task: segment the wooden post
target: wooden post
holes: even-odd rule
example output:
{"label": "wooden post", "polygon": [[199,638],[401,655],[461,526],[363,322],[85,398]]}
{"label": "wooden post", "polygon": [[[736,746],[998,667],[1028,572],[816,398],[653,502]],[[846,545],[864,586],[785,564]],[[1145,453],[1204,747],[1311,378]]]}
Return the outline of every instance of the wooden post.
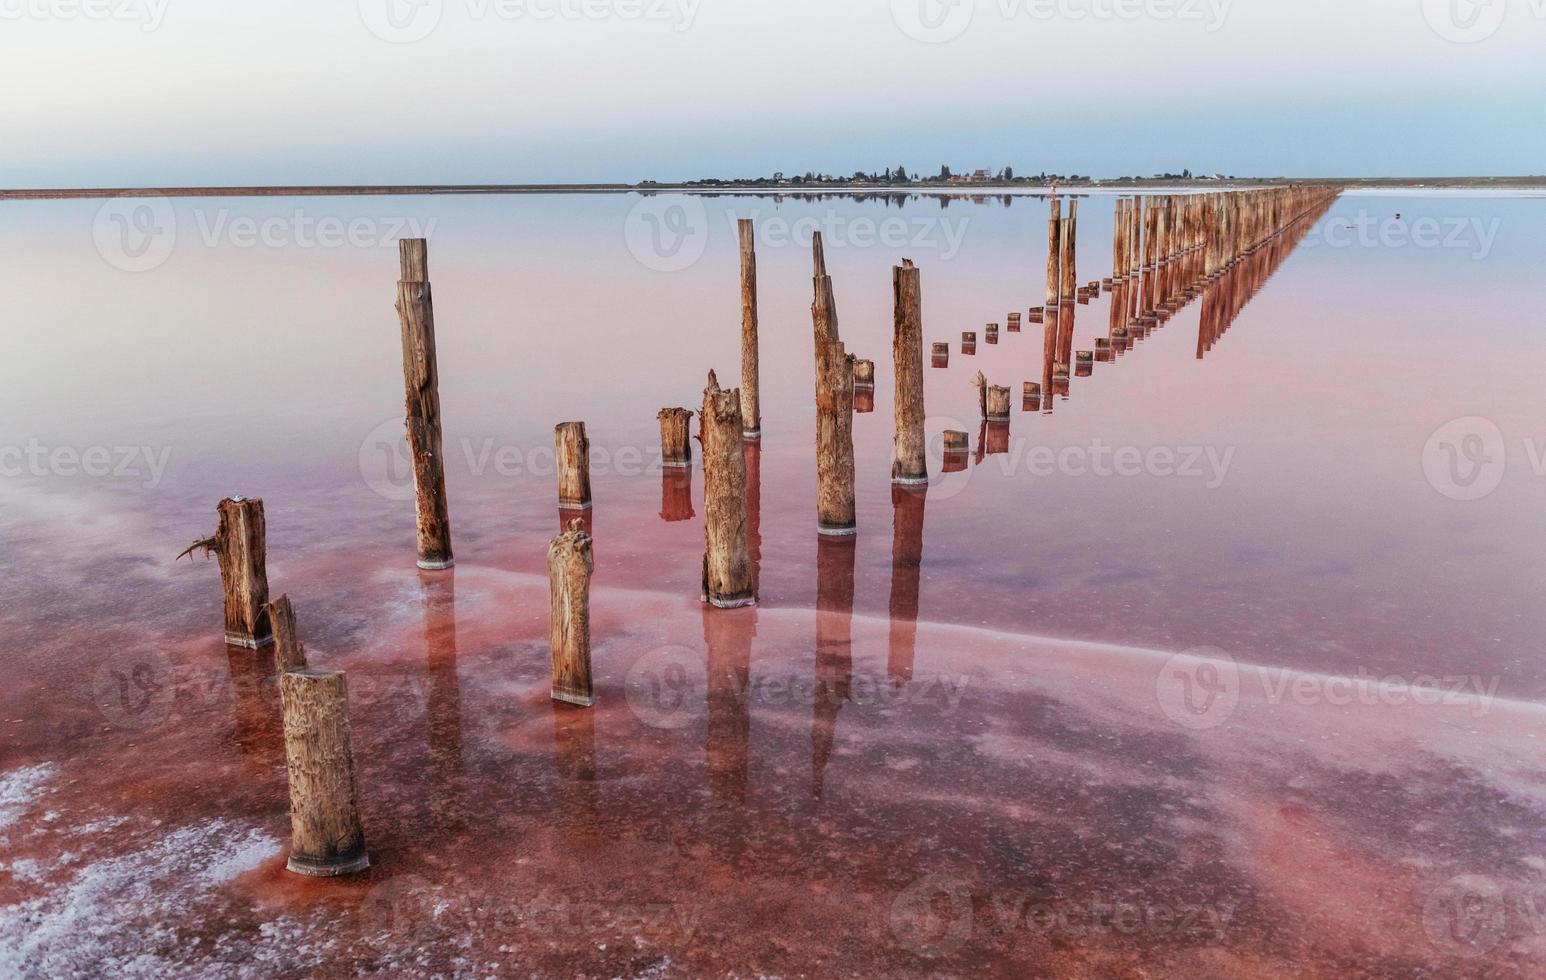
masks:
{"label": "wooden post", "polygon": [[999,331],[1000,325],[997,323],[988,323],[985,327],[985,338],[987,343],[991,345],[997,345],[999,338]]}
{"label": "wooden post", "polygon": [[1067,304],[1075,301],[1078,289],[1076,262],[1076,244],[1078,199],[1073,197],[1069,203],[1069,212],[1067,218],[1061,222],[1059,242],[1060,246],[1061,282],[1060,293],[1062,303]]}
{"label": "wooden post", "polygon": [[427,570],[447,569],[454,565],[445,484],[433,303],[428,273],[427,242],[423,239],[400,240],[400,276],[396,306],[400,318],[405,388],[407,439],[412,460],[416,493],[418,566]]}
{"label": "wooden post", "polygon": [[991,422],[1009,422],[1011,409],[1011,392],[1009,388],[998,386],[988,386],[986,398],[986,419]]}
{"label": "wooden post", "polygon": [[721,391],[715,373],[710,371],[700,421],[703,450],[706,551],[703,564],[702,599],[718,608],[737,608],[756,604],[755,570],[749,558],[746,461],[741,442],[740,396],[736,390]]}
{"label": "wooden post", "polygon": [[855,359],[853,363],[853,375],[855,389],[873,391],[875,384],[874,361],[865,359]]}
{"label": "wooden post", "polygon": [[1045,309],[1054,316],[1060,305],[1061,293],[1060,263],[1062,222],[1060,201],[1054,194],[1050,200],[1050,211],[1048,241],[1047,280]]}
{"label": "wooden post", "polygon": [[662,465],[667,468],[692,468],[692,455],[690,435],[691,410],[686,408],[663,408],[657,416],[659,422],[662,451]]}
{"label": "wooden post", "polygon": [[854,407],[852,355],[847,354],[841,342],[831,278],[826,271],[821,233],[813,234],[814,298],[812,306],[816,373],[818,512],[818,534],[843,536],[856,534],[855,467],[852,426]]}
{"label": "wooden post", "polygon": [[278,673],[296,670],[303,670],[308,666],[304,646],[298,637],[293,608],[288,595],[283,595],[266,607],[275,642],[275,657]]}
{"label": "wooden post", "polygon": [[[910,261],[904,260],[903,265],[893,268],[894,306],[894,420],[895,426],[892,477],[893,485],[926,485],[929,479],[924,429],[925,415],[923,385],[921,273]],[[935,356],[939,355],[939,345],[935,345]],[[948,363],[948,344],[944,352]]]}
{"label": "wooden post", "polygon": [[589,708],[595,703],[591,667],[589,598],[591,577],[593,572],[592,539],[585,530],[583,520],[572,520],[566,530],[551,541],[547,561],[550,584],[550,643],[552,672],[551,695],[552,700]]}
{"label": "wooden post", "polygon": [[1008,319],[1006,327],[1007,332],[1021,332],[1022,324],[1022,314],[1017,311],[1008,314]]}
{"label": "wooden post", "polygon": [[305,669],[281,674],[280,681],[292,822],[292,845],[286,868],[295,873],[318,877],[349,875],[369,867],[359,809],[355,767],[350,729],[346,678],[342,672]]}
{"label": "wooden post", "polygon": [[948,367],[949,361],[950,347],[948,343],[932,343],[932,366],[936,368],[943,368]]}
{"label": "wooden post", "polygon": [[589,460],[589,444],[584,422],[566,422],[555,426],[555,459],[557,474],[558,495],[560,510],[589,510],[592,506]]}
{"label": "wooden post", "polygon": [[971,382],[972,386],[977,389],[981,419],[986,420],[988,416],[988,384],[984,374],[979,371]]}
{"label": "wooden post", "polygon": [[226,644],[257,650],[274,642],[267,608],[268,588],[266,573],[266,525],[262,500],[236,496],[222,500],[218,506],[219,523],[214,536],[196,542],[177,557],[188,556],[199,550],[217,557],[222,585]]}
{"label": "wooden post", "polygon": [[1023,401],[1022,410],[1026,412],[1035,412],[1040,410],[1042,388],[1039,382],[1023,382]]}
{"label": "wooden post", "polygon": [[738,224],[741,272],[742,339],[741,356],[741,399],[744,436],[748,438],[761,438],[757,279],[754,224],[751,219],[739,219]]}

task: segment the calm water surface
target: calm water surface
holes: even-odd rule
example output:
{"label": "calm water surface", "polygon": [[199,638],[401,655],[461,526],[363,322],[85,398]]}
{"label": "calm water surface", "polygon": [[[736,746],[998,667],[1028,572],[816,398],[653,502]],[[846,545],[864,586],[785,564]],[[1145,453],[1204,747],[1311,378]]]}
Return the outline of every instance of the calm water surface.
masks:
{"label": "calm water surface", "polygon": [[[1540,387],[1546,199],[1413,193],[1342,196],[1199,359],[1199,300],[1040,412],[1020,412],[1020,384],[1041,379],[1041,324],[985,344],[983,326],[1043,302],[1045,198],[830,200],[608,196],[238,199],[177,201],[175,246],[155,268],[133,273],[93,202],[8,202],[0,212],[7,308],[0,406],[0,658],[14,680],[0,692],[0,969],[27,974],[298,974],[423,968],[448,975],[601,974],[1412,975],[1532,976],[1545,965],[1546,785],[1542,780],[1546,437]],[[283,761],[266,659],[222,647],[215,566],[171,557],[213,526],[217,500],[236,492],[266,501],[271,585],[294,598],[313,663],[348,669],[373,871],[348,883],[300,881],[282,871],[288,828]],[[708,369],[734,384],[740,357],[735,217],[758,218],[764,440],[755,453],[762,606],[748,614],[704,615],[697,604],[702,473],[689,490],[660,475],[655,412],[699,403]],[[457,571],[423,576],[414,569],[412,504],[398,450],[402,411],[394,235],[429,228]],[[907,256],[923,269],[925,341],[951,341],[950,366],[927,372],[929,436],[964,428],[980,448],[974,373],[1015,390],[1009,440],[919,497],[891,492],[890,268]],[[551,427],[585,419],[594,448],[598,709],[556,709],[546,700],[546,543],[557,529]],[[819,544],[815,533],[809,229],[823,229],[847,348],[877,363],[875,411],[856,417],[860,533],[852,544]],[[1111,196],[1081,199],[1080,281],[1110,274]],[[1182,650],[1200,692],[1225,677],[1230,703],[1198,724],[1177,708],[1166,659]],[[1109,296],[1075,307],[1075,348],[1107,334]],[[357,221],[366,242],[318,247],[307,221]],[[685,252],[653,251],[657,240],[686,228]],[[241,220],[268,229],[269,243],[244,239]],[[976,356],[961,355],[961,331],[980,333]],[[76,454],[111,472],[81,475]]]}

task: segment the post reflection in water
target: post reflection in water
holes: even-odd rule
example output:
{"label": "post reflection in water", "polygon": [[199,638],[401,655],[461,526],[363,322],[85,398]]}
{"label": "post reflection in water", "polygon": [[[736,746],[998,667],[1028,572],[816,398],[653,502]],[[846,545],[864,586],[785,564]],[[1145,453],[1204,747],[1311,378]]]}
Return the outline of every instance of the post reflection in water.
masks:
{"label": "post reflection in water", "polygon": [[461,826],[467,815],[456,620],[455,571],[450,571],[420,574],[426,671],[426,724],[430,755],[430,798],[431,824],[441,832]]}
{"label": "post reflection in water", "polygon": [[753,572],[752,579],[754,583],[761,582],[761,571],[760,567],[762,538],[760,533],[761,443],[759,439],[743,440],[743,454],[746,468],[748,544],[748,553]]}
{"label": "post reflection in water", "polygon": [[832,751],[837,717],[842,704],[850,698],[852,683],[852,622],[855,588],[856,539],[850,536],[837,538],[824,536],[818,539],[817,567],[816,638],[812,765],[812,798],[822,798],[825,772]]}
{"label": "post reflection in water", "polygon": [[246,760],[257,767],[264,768],[283,763],[282,727],[279,701],[277,668],[272,647],[257,650],[227,645],[226,654],[233,699],[234,722],[233,739]]}
{"label": "post reflection in water", "polygon": [[678,467],[662,467],[662,500],[660,516],[665,522],[679,522],[691,520],[695,515],[693,504],[693,469]]}
{"label": "post reflection in water", "polygon": [[894,512],[893,563],[889,609],[890,627],[888,654],[888,675],[898,686],[912,681],[916,645],[925,511],[928,489],[925,485],[916,487],[893,486],[891,494]]}
{"label": "post reflection in water", "polygon": [[707,691],[708,707],[707,766],[710,789],[715,799],[730,803],[744,803],[747,795],[750,718],[750,664],[752,643],[756,633],[758,610],[754,607],[721,611],[705,605],[702,613],[704,637],[707,649]]}
{"label": "post reflection in water", "polygon": [[1011,422],[985,422],[983,428],[982,438],[985,454],[990,456],[1008,454],[1010,449],[1010,438]]}
{"label": "post reflection in water", "polygon": [[595,826],[600,809],[595,744],[595,711],[554,701],[551,706],[554,730],[555,756],[558,779],[558,806],[561,822],[571,830],[583,832]]}

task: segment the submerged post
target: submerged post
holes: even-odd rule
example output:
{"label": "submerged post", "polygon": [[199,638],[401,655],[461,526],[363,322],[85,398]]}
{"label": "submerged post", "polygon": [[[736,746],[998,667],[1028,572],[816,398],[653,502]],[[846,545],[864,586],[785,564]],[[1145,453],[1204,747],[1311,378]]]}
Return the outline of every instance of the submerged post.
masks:
{"label": "submerged post", "polygon": [[589,464],[589,444],[584,422],[575,421],[558,424],[555,428],[555,458],[557,474],[559,506],[561,510],[572,511],[588,510],[592,506]]}
{"label": "submerged post", "polygon": [[986,405],[985,418],[991,422],[1006,422],[1010,421],[1011,405],[1011,390],[1006,387],[988,385],[986,393]]}
{"label": "submerged post", "polygon": [[346,680],[343,672],[308,670],[286,672],[280,676],[283,722],[292,818],[292,840],[287,869],[298,874],[321,877],[347,875],[370,867],[359,813],[355,766],[350,729]]}
{"label": "submerged post", "polygon": [[577,519],[570,522],[567,529],[551,541],[547,561],[550,584],[550,641],[552,676],[551,699],[587,708],[596,703],[592,683],[589,615],[590,585],[593,569],[592,538],[584,529],[584,521]]}
{"label": "submerged post", "polygon": [[[893,269],[894,301],[894,417],[895,425],[892,482],[899,485],[927,484],[929,480],[924,432],[925,418],[923,387],[924,374],[922,344],[921,273],[910,261],[904,260],[903,265]],[[935,355],[939,353],[939,345],[935,345]],[[948,345],[944,355],[948,362]]]}
{"label": "submerged post", "polygon": [[662,456],[662,465],[667,468],[692,468],[692,455],[690,433],[691,410],[686,408],[662,408],[657,416],[660,429]]}
{"label": "submerged post", "polygon": [[449,569],[454,563],[444,475],[438,373],[432,296],[428,273],[427,242],[423,239],[400,240],[400,277],[396,307],[400,317],[405,389],[407,438],[412,462],[416,495],[418,567],[429,570]]}
{"label": "submerged post", "polygon": [[761,434],[757,279],[754,223],[749,219],[739,219],[738,224],[740,254],[742,327],[741,342],[741,398],[743,433],[746,438],[759,438]]}
{"label": "submerged post", "polygon": [[741,439],[740,395],[736,390],[722,391],[714,372],[710,371],[700,421],[703,449],[706,554],[703,561],[702,600],[718,608],[735,608],[756,605],[755,571],[749,555],[749,527],[746,462]]}
{"label": "submerged post", "polygon": [[283,595],[266,607],[275,642],[275,655],[276,665],[279,673],[296,670],[303,670],[308,666],[304,646],[298,638],[293,608],[288,595]]}

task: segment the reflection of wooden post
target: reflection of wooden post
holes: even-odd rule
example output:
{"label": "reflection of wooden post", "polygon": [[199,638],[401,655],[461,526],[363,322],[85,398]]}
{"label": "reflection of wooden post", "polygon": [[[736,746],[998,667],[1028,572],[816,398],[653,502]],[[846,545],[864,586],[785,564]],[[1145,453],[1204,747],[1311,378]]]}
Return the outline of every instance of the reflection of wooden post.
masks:
{"label": "reflection of wooden post", "polygon": [[741,358],[741,382],[740,391],[744,435],[750,438],[761,437],[757,278],[754,225],[751,219],[739,219],[738,226],[741,272],[742,339]]}
{"label": "reflection of wooden post", "polygon": [[293,608],[288,595],[283,595],[266,607],[275,641],[275,656],[277,669],[281,673],[288,671],[306,669],[307,663],[304,646],[298,638]]}
{"label": "reflection of wooden post", "polygon": [[756,610],[723,613],[704,608],[703,630],[707,651],[707,769],[711,791],[717,799],[744,804],[747,792],[750,719],[750,663],[752,642],[756,632]]}
{"label": "reflection of wooden post", "polygon": [[756,583],[749,555],[746,471],[738,391],[721,391],[714,373],[710,371],[699,424],[703,447],[706,551],[703,564],[702,599],[718,608],[736,608],[756,604]]}
{"label": "reflection of wooden post", "polygon": [[226,644],[257,650],[274,641],[267,612],[268,588],[266,573],[266,522],[262,500],[239,497],[223,499],[218,506],[219,525],[213,538],[195,545],[185,555],[202,546],[216,555],[222,583]]}
{"label": "reflection of wooden post", "polygon": [[692,469],[667,468],[662,471],[662,502],[660,516],[665,522],[679,522],[689,520],[694,517],[692,486]]}
{"label": "reflection of wooden post", "polygon": [[[920,271],[905,259],[904,264],[893,269],[894,303],[894,442],[892,482],[896,484],[926,484],[929,480],[924,430],[925,416],[923,385],[921,281]],[[948,360],[948,345],[944,350]]]}
{"label": "reflection of wooden post", "polygon": [[852,625],[855,589],[856,540],[824,538],[818,541],[817,560],[816,638],[816,684],[814,690],[812,792],[813,798],[821,798],[823,791],[825,770],[833,748],[836,718],[843,703],[850,699],[852,688]]}
{"label": "reflection of wooden post", "polygon": [[432,297],[428,274],[427,243],[424,239],[400,240],[400,277],[396,304],[400,319],[406,402],[406,428],[416,490],[418,566],[430,570],[447,569],[454,564],[445,487],[435,331]]}
{"label": "reflection of wooden post", "polygon": [[587,510],[592,506],[589,464],[589,444],[584,422],[566,422],[555,427],[555,459],[557,472],[559,505],[561,510]]}
{"label": "reflection of wooden post", "polygon": [[692,456],[690,433],[691,410],[686,408],[664,408],[658,414],[662,451],[663,466],[669,468],[692,468]]}
{"label": "reflection of wooden post", "polygon": [[591,537],[585,532],[583,521],[573,520],[566,531],[551,541],[547,562],[550,585],[550,642],[552,669],[551,698],[555,700],[588,708],[595,703],[591,666],[589,595],[593,565]]}
{"label": "reflection of wooden post", "polygon": [[912,680],[915,655],[923,544],[924,521],[927,487],[896,487],[891,490],[894,513],[893,562],[889,609],[890,629],[888,653],[888,673],[894,682],[903,683]]}
{"label": "reflection of wooden post", "polygon": [[856,533],[855,468],[853,437],[854,390],[853,385],[852,355],[847,354],[841,342],[831,279],[826,270],[820,232],[813,234],[814,300],[812,305],[816,376],[818,511],[818,534],[844,536]]}
{"label": "reflection of wooden post", "polygon": [[339,876],[361,871],[369,866],[360,816],[348,710],[347,687],[343,672],[307,670],[287,672],[280,677],[292,818],[292,843],[287,870],[308,876]]}

